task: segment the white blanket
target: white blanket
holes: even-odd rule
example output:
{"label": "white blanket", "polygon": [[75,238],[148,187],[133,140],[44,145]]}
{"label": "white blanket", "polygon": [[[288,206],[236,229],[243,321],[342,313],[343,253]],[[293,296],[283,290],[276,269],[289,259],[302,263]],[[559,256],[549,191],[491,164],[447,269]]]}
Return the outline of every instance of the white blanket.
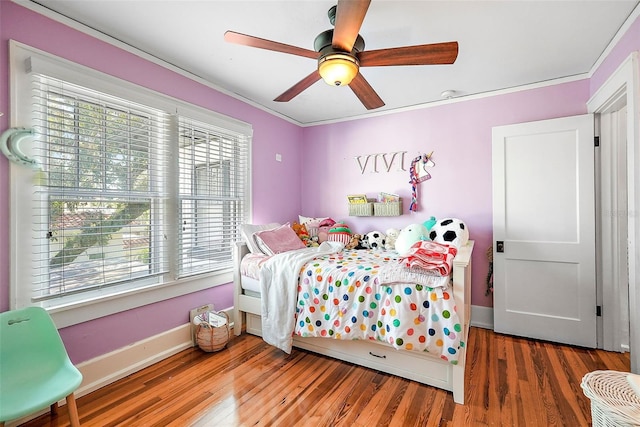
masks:
{"label": "white blanket", "polygon": [[404,266],[403,263],[389,263],[381,266],[379,270],[380,285],[388,285],[412,283],[420,284],[430,288],[435,288],[439,287],[444,288],[449,285],[450,277],[440,275],[433,271],[419,268],[412,268]]}
{"label": "white blanket", "polygon": [[298,275],[304,264],[318,256],[340,252],[345,247],[342,243],[326,241],[318,247],[306,248],[274,255],[269,260],[265,261],[260,270],[262,329],[262,333],[264,341],[281,349],[287,353],[291,353],[292,343],[292,336],[295,324],[295,312],[298,283]]}

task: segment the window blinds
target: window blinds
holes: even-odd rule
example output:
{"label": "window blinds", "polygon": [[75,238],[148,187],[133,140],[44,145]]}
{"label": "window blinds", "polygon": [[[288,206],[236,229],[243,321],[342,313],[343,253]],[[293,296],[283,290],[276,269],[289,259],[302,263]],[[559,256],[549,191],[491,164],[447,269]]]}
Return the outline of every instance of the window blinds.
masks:
{"label": "window blinds", "polygon": [[167,271],[166,237],[164,221],[167,196],[165,179],[168,161],[167,142],[170,116],[160,111],[40,74],[32,74],[32,96],[35,156],[43,166],[35,187],[33,221],[35,263],[33,277],[33,300],[41,300],[119,284],[136,279],[151,278]]}
{"label": "window blinds", "polygon": [[182,277],[204,272],[228,268],[232,266],[232,244],[239,239],[239,225],[246,221],[247,209],[246,203],[248,190],[249,146],[250,136],[242,133],[228,130],[181,116],[178,121],[178,214],[179,220],[178,243],[178,276]]}

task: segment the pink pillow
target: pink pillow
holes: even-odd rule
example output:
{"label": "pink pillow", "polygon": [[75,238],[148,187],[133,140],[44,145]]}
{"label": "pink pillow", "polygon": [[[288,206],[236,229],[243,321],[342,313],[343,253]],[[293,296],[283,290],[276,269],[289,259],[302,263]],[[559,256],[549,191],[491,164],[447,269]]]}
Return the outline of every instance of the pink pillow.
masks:
{"label": "pink pillow", "polygon": [[305,248],[305,245],[295,232],[290,227],[288,223],[270,230],[261,231],[254,233],[255,240],[261,250],[267,255],[272,255],[288,251]]}

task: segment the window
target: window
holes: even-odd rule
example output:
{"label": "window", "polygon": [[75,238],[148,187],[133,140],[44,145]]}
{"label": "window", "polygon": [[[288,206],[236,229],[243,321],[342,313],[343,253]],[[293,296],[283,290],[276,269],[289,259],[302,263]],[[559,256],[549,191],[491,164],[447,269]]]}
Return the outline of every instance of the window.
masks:
{"label": "window", "polygon": [[243,197],[246,191],[243,177],[247,162],[246,137],[232,134],[220,128],[181,117],[178,130],[179,138],[178,168],[179,172],[179,218],[180,226],[178,243],[179,253],[178,275],[182,277],[213,269],[232,267],[232,254],[230,250],[232,242],[239,240],[239,235],[235,233],[239,228],[244,204]]}
{"label": "window", "polygon": [[239,238],[239,224],[248,221],[251,126],[115,79],[12,42],[11,58],[13,83],[12,103],[20,123],[34,129],[31,156],[38,160],[42,170],[32,171],[22,166],[11,164],[12,182],[12,307],[38,304],[49,308],[53,313],[64,312],[64,321],[56,321],[61,327],[129,308],[184,294],[231,281],[233,245]]}
{"label": "window", "polygon": [[33,77],[33,125],[39,144],[36,156],[46,173],[41,176],[40,185],[33,191],[34,203],[42,207],[36,212],[34,250],[41,257],[35,265],[33,301],[56,298],[96,288],[108,287],[129,281],[149,278],[166,272],[164,232],[163,213],[167,197],[161,171],[167,169],[166,115],[161,112],[36,73]]}

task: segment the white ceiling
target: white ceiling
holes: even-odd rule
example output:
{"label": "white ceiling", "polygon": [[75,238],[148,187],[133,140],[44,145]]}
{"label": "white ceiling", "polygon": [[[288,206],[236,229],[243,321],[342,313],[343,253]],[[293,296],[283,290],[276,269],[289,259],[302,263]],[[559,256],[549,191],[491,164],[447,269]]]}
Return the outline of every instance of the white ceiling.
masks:
{"label": "white ceiling", "polygon": [[459,56],[453,65],[370,67],[362,69],[362,74],[385,102],[386,107],[368,112],[348,87],[331,87],[320,80],[288,103],[277,103],[272,100],[316,68],[316,60],[228,43],[222,39],[226,29],[313,50],[314,36],[331,27],[326,13],[336,0],[287,1],[275,0],[245,1],[199,0],[42,0],[37,3],[178,67],[240,97],[301,125],[337,120],[440,101],[443,90],[455,90],[458,96],[466,96],[589,73],[609,44],[630,15],[637,16],[638,0],[575,1],[456,1],[410,1],[372,0],[360,32],[366,43],[366,50],[451,41],[459,41]]}

